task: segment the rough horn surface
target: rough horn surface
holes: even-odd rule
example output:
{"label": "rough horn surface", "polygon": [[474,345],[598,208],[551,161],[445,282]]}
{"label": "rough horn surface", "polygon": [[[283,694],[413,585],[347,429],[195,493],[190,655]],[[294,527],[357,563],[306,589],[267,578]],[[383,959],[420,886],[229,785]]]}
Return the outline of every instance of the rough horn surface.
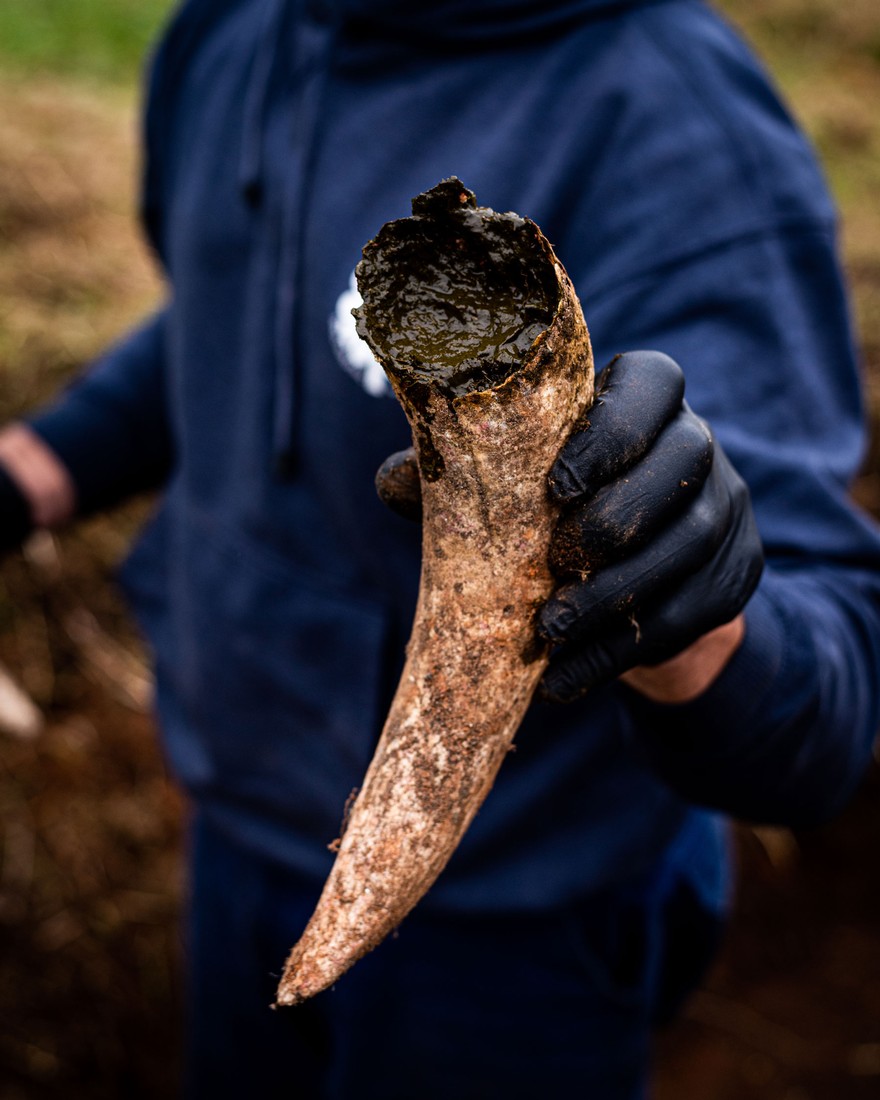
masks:
{"label": "rough horn surface", "polygon": [[560,446],[592,400],[592,355],[581,309],[569,279],[537,226],[525,218],[477,207],[473,194],[452,178],[413,200],[413,217],[388,223],[367,247],[357,273],[365,304],[357,310],[358,327],[385,369],[411,424],[421,473],[423,500],[423,551],[420,593],[404,671],[373,759],[340,841],[336,860],[309,925],[290,954],[278,992],[278,1004],[295,1004],[326,988],[393,930],[436,880],[489,791],[547,663],[547,652],[535,641],[534,614],[553,588],[546,552],[557,513],[548,500],[547,475]]}

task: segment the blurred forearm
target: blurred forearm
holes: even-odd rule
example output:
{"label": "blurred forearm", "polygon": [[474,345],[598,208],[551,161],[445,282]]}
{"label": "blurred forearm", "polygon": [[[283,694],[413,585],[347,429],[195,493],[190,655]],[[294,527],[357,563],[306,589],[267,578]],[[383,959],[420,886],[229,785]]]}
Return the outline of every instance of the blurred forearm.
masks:
{"label": "blurred forearm", "polygon": [[13,423],[0,430],[0,464],[26,502],[30,513],[32,526],[50,528],[59,526],[70,520],[76,509],[76,489],[70,474],[58,457],[27,424]]}
{"label": "blurred forearm", "polygon": [[[163,310],[114,346],[50,405],[29,417],[28,435],[42,443],[41,457],[18,481],[29,498],[33,489],[51,525],[77,515],[84,515],[114,505],[140,491],[160,488],[166,481],[174,462],[165,391],[164,346],[165,314]],[[28,464],[23,459],[15,469],[23,471]],[[25,444],[33,462],[34,449]]]}

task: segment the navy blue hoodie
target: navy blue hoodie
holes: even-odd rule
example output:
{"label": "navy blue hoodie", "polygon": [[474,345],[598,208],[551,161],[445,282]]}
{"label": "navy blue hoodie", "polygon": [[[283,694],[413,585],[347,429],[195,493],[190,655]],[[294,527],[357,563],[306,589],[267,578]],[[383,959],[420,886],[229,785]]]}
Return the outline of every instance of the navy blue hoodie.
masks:
{"label": "navy blue hoodie", "polygon": [[536,908],[595,891],[675,860],[714,905],[723,893],[717,810],[766,821],[806,822],[831,813],[853,788],[868,758],[877,721],[880,650],[880,540],[845,497],[863,442],[857,373],[835,246],[835,215],[810,150],[744,45],[698,0],[433,0],[190,0],[180,11],[154,58],[146,116],[145,224],[168,278],[168,305],[110,353],[34,425],[68,464],[86,502],[107,502],[171,467],[161,510],[126,569],[126,586],[156,654],[159,710],[172,766],[206,812],[242,842],[316,881],[326,874],[346,797],[364,774],[400,669],[418,580],[419,532],[378,503],[371,479],[382,458],[408,444],[407,424],[369,356],[353,340],[351,275],[362,245],[387,219],[407,215],[411,197],[454,173],[488,206],[530,215],[551,239],[580,293],[599,363],[626,348],[660,348],[683,364],[692,406],[707,419],[750,486],[770,566],[747,612],[747,640],[718,682],[692,705],[656,707],[615,684],[566,709],[534,705],[489,800],[426,903],[463,909]]}

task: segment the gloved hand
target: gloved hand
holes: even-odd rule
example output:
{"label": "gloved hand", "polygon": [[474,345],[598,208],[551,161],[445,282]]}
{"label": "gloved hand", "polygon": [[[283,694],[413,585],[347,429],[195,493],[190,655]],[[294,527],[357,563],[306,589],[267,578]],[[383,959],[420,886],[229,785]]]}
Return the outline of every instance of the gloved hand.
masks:
{"label": "gloved hand", "polygon": [[[569,701],[635,667],[663,662],[739,614],[756,586],[763,567],[763,553],[747,489],[702,420],[683,401],[684,377],[676,362],[658,352],[634,352],[617,357],[603,372],[588,422],[567,439],[549,476],[549,493],[564,508],[550,546],[550,566],[562,583],[538,614],[537,633],[557,647],[540,688],[550,701]],[[383,501],[397,513],[416,520],[420,516],[419,475],[412,449],[390,456],[377,473],[377,489]]]}
{"label": "gloved hand", "polygon": [[16,483],[0,463],[0,555],[18,547],[33,529],[30,505]]}
{"label": "gloved hand", "polygon": [[637,666],[657,664],[676,655],[710,631],[737,617],[757,585],[763,566],[763,554],[747,488],[708,429],[683,401],[684,377],[678,365],[660,352],[635,352],[617,357],[604,372],[586,427],[569,437],[550,473],[550,493],[564,508],[550,547],[550,567],[563,583],[538,614],[538,633],[558,646],[542,683],[544,698],[567,702]]}

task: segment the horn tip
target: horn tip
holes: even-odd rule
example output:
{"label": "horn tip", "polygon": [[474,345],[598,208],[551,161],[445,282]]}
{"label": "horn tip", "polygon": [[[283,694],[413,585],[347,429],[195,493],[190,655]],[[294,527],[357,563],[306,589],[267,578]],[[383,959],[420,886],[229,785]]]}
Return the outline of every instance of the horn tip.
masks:
{"label": "horn tip", "polygon": [[335,978],[323,979],[316,974],[305,974],[289,967],[284,973],[279,984],[276,995],[275,1006],[280,1007],[288,1007],[300,1004],[326,989],[332,984]]}

